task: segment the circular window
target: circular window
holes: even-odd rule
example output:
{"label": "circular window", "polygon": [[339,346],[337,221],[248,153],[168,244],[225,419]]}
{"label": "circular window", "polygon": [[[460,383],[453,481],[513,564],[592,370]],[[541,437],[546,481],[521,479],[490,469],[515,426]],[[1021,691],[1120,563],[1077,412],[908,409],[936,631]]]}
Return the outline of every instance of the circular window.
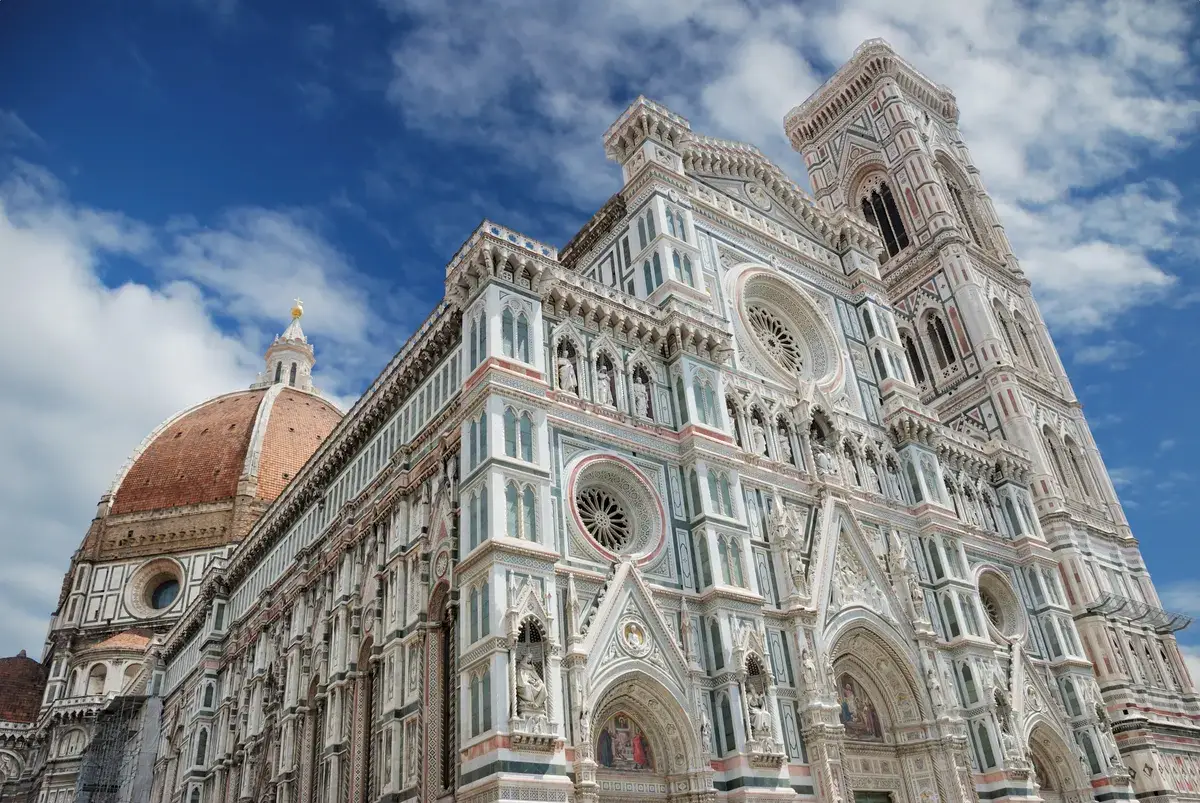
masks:
{"label": "circular window", "polygon": [[752,303],[747,306],[747,315],[753,332],[759,342],[771,357],[785,367],[796,373],[803,371],[803,356],[795,335],[785,321],[769,309],[761,304]]}
{"label": "circular window", "polygon": [[1009,580],[993,570],[987,570],[980,575],[978,585],[979,600],[991,627],[1007,639],[1015,638],[1025,631],[1025,621],[1018,599],[1011,587]]}
{"label": "circular window", "polygon": [[177,562],[169,558],[159,558],[147,562],[134,571],[125,589],[125,602],[130,614],[139,618],[153,618],[170,610],[178,601],[184,575],[182,568]]}
{"label": "circular window", "polygon": [[576,504],[579,515],[585,529],[590,536],[607,549],[617,552],[627,546],[631,538],[631,531],[626,512],[614,496],[605,490],[596,488],[586,488],[577,493]]}
{"label": "circular window", "polygon": [[574,460],[567,468],[567,485],[565,496],[569,501],[575,542],[583,551],[595,553],[603,560],[614,560],[621,556],[631,556],[641,565],[660,555],[666,541],[666,513],[661,501],[662,492],[630,461],[613,455],[592,453]]}
{"label": "circular window", "polygon": [[733,320],[735,338],[749,370],[792,386],[798,381],[814,382],[824,393],[835,394],[845,382],[845,363],[838,338],[830,324],[829,314],[800,287],[779,270],[744,264],[727,273],[726,286],[730,297],[737,299],[737,313]]}
{"label": "circular window", "polygon": [[178,581],[173,578],[169,578],[158,583],[150,594],[150,606],[156,610],[162,610],[169,607],[175,600],[178,595],[180,586]]}

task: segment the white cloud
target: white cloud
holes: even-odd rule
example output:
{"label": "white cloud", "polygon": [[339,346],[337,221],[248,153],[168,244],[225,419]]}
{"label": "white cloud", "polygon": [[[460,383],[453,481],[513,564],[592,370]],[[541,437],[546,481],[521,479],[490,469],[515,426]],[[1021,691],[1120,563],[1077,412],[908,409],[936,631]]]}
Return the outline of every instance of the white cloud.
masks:
{"label": "white cloud", "polygon": [[406,23],[392,50],[394,73],[388,95],[410,124],[476,146],[493,147],[546,191],[593,208],[618,186],[615,171],[605,165],[599,137],[625,104],[640,92],[664,102],[704,133],[742,139],[758,146],[803,183],[803,169],[782,136],[782,117],[867,38],[883,37],[932,79],[950,85],[959,100],[963,133],[1051,323],[1058,329],[1082,334],[1111,326],[1123,311],[1161,300],[1178,283],[1158,257],[1166,249],[1194,248],[1196,229],[1180,191],[1166,177],[1125,183],[1148,156],[1180,147],[1200,125],[1195,69],[1189,58],[1190,8],[1167,0],[1075,0],[1042,8],[991,0],[964,4],[955,0],[818,2],[799,6],[779,0],[750,4],[721,0],[590,4],[513,0],[500,19],[490,9],[464,0],[382,0],[384,7]]}
{"label": "white cloud", "polygon": [[[99,498],[133,448],[165,417],[210,396],[248,386],[258,371],[266,339],[283,327],[293,294],[308,295],[305,322],[318,350],[318,382],[331,379],[335,392],[354,388],[352,370],[320,371],[323,364],[337,364],[341,353],[367,362],[368,318],[366,292],[346,261],[300,214],[246,208],[229,213],[215,229],[178,221],[165,232],[118,214],[72,204],[57,180],[44,170],[18,161],[0,184],[0,338],[8,347],[0,351],[0,508],[6,512],[0,530],[5,559],[0,567],[0,655],[23,649],[37,658],[70,554],[83,539]],[[149,270],[151,284],[129,281],[112,287],[101,281],[116,260],[133,260]],[[373,376],[384,360],[377,356],[357,377]],[[229,333],[230,317],[243,329]],[[346,406],[353,398],[334,398]]]}
{"label": "white cloud", "polygon": [[[1158,588],[1159,597],[1163,607],[1167,610],[1186,614],[1195,617],[1200,617],[1200,580],[1184,580],[1174,582]],[[1200,680],[1200,675],[1196,675],[1197,679]]]}
{"label": "white cloud", "polygon": [[1076,351],[1073,358],[1076,363],[1092,365],[1103,365],[1115,369],[1122,369],[1128,366],[1129,361],[1142,353],[1141,348],[1130,341],[1118,339],[1114,339],[1103,342],[1090,344]]}
{"label": "white cloud", "polygon": [[1178,645],[1186,666],[1188,674],[1192,681],[1193,686],[1200,681],[1200,646],[1182,643]]}

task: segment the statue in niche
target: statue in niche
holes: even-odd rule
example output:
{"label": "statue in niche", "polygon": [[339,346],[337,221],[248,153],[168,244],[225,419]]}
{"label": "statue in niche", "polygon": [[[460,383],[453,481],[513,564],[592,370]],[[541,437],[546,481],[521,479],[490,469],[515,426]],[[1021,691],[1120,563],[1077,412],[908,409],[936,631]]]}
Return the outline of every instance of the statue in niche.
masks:
{"label": "statue in niche", "polygon": [[814,445],[814,458],[816,465],[818,475],[825,476],[838,476],[838,471],[836,463],[828,451],[823,448]]}
{"label": "statue in niche", "polygon": [[778,428],[778,440],[780,447],[781,458],[783,462],[793,465],[796,463],[793,447],[789,431],[784,427]]}
{"label": "statue in niche", "polygon": [[531,655],[526,654],[518,665],[516,683],[518,715],[522,716],[544,714],[546,702],[546,683],[541,677]]}
{"label": "statue in niche", "polygon": [[945,706],[945,699],[937,673],[933,667],[927,667],[926,672],[926,681],[935,714],[943,711]]}
{"label": "statue in niche", "polygon": [[579,741],[585,744],[591,743],[591,720],[589,710],[585,703],[581,707],[579,715]]}
{"label": "statue in niche", "polygon": [[637,416],[643,418],[650,418],[649,395],[647,385],[640,376],[635,375],[632,390],[634,407],[634,411]]}
{"label": "statue in niche", "polygon": [[748,704],[752,737],[756,739],[771,739],[773,734],[772,722],[767,695],[762,691],[750,690],[748,696]]}
{"label": "statue in niche", "polygon": [[767,441],[765,429],[756,417],[751,417],[751,439],[754,452],[759,455],[767,456]]}
{"label": "statue in niche", "polygon": [[578,391],[578,385],[575,367],[572,360],[567,355],[560,355],[557,360],[558,378],[558,386],[560,390],[577,395]]}
{"label": "statue in niche", "polygon": [[603,362],[598,362],[597,369],[597,402],[602,405],[607,406],[614,406],[614,401],[611,382],[611,374],[607,365]]}
{"label": "statue in niche", "polygon": [[801,656],[802,670],[802,675],[805,685],[809,689],[814,689],[818,681],[818,677],[816,665],[811,653],[808,649],[804,649]]}
{"label": "statue in niche", "polygon": [[699,708],[700,727],[699,727],[702,753],[709,754],[712,749],[712,724],[706,707],[702,702]]}

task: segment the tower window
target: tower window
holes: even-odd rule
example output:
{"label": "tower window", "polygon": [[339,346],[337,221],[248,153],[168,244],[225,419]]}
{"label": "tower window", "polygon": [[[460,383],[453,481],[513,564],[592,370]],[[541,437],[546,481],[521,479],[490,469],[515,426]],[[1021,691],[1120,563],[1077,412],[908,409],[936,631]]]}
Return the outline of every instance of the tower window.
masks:
{"label": "tower window", "polygon": [[910,370],[919,385],[926,383],[926,375],[920,353],[914,340],[906,333],[901,333],[901,339],[909,364]]}
{"label": "tower window", "polygon": [[956,362],[956,355],[943,320],[937,314],[931,314],[927,320],[927,334],[939,367],[943,369]]}
{"label": "tower window", "polygon": [[276,383],[280,383],[282,376],[282,361],[277,362],[276,371],[275,370],[274,381]]}
{"label": "tower window", "polygon": [[295,387],[296,382],[297,370],[297,365],[294,361],[291,365],[289,373],[289,386]]}
{"label": "tower window", "polygon": [[871,191],[870,195],[862,200],[863,217],[871,224],[878,228],[883,238],[888,257],[893,257],[909,245],[909,239],[889,186],[885,183],[881,183],[878,188]]}
{"label": "tower window", "polygon": [[968,213],[966,204],[961,190],[955,183],[947,179],[945,183],[952,203],[961,222],[967,229],[972,240],[977,244],[981,244],[981,241],[972,218]]}

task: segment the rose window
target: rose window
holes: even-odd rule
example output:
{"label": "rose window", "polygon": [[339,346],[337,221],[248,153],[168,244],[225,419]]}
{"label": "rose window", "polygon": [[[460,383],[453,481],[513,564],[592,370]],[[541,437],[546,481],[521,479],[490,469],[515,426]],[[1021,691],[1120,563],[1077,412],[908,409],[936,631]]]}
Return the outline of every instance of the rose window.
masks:
{"label": "rose window", "polygon": [[632,532],[629,520],[623,507],[613,495],[601,488],[586,488],[578,492],[576,499],[576,505],[580,520],[588,533],[595,541],[607,549],[615,552],[621,550],[630,543]]}
{"label": "rose window", "polygon": [[999,604],[991,594],[985,591],[980,591],[980,598],[982,606],[990,622],[998,629],[1003,630],[1003,619]]}
{"label": "rose window", "polygon": [[776,361],[794,373],[800,373],[803,368],[803,356],[796,337],[789,326],[783,319],[767,308],[758,304],[750,304],[747,308],[749,323],[754,334],[766,352]]}

